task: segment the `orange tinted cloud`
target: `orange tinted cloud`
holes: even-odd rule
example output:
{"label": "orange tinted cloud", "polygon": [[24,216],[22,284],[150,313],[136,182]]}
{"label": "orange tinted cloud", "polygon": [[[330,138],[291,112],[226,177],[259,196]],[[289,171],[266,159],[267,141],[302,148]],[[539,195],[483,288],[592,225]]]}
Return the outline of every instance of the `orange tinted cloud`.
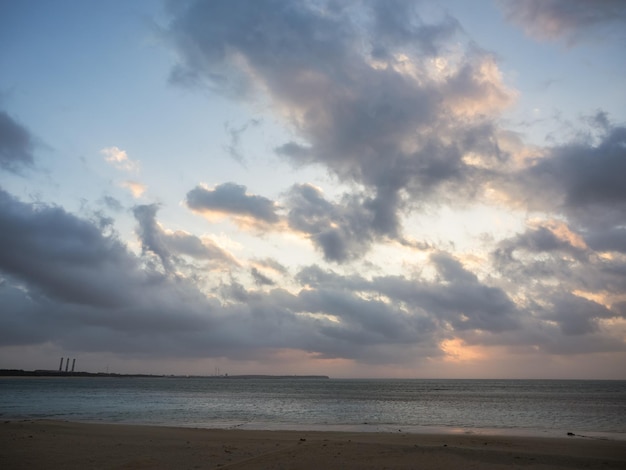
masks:
{"label": "orange tinted cloud", "polygon": [[128,180],[120,183],[120,186],[129,189],[132,194],[134,198],[139,198],[143,195],[147,188],[144,184],[134,181]]}

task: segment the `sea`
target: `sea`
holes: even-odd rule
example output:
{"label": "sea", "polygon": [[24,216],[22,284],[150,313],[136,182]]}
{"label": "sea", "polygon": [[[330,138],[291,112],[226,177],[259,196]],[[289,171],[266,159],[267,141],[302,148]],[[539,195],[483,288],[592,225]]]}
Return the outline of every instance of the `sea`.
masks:
{"label": "sea", "polygon": [[626,381],[533,380],[317,379],[284,378],[242,379],[183,377],[1,377],[0,382],[0,420],[27,420],[44,419],[204,428],[230,428],[274,430],[326,430],[372,432],[499,434],[557,437],[570,433],[589,438],[626,440]]}

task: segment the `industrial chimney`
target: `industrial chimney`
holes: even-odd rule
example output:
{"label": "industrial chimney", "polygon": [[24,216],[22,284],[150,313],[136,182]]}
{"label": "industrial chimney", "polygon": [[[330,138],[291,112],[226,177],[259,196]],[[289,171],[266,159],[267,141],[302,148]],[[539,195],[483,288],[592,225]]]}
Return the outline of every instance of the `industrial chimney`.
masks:
{"label": "industrial chimney", "polygon": [[71,372],[74,372],[75,368],[76,358],[74,358],[72,363],[72,367]]}
{"label": "industrial chimney", "polygon": [[65,358],[61,357],[59,368],[59,371],[62,371],[63,363],[63,359]]}
{"label": "industrial chimney", "polygon": [[66,362],[65,372],[68,372],[69,368],[69,362],[70,358],[68,356]]}

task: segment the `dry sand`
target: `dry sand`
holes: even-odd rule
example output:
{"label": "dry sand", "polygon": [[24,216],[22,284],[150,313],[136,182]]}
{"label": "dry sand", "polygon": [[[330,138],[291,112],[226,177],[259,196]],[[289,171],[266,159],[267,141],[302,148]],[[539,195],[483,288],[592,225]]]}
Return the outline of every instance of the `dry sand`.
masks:
{"label": "dry sand", "polygon": [[581,437],[537,438],[494,436],[327,432],[221,430],[106,424],[91,424],[53,421],[8,421],[0,424],[0,469],[280,469],[516,469],[626,469],[626,441],[591,439]]}

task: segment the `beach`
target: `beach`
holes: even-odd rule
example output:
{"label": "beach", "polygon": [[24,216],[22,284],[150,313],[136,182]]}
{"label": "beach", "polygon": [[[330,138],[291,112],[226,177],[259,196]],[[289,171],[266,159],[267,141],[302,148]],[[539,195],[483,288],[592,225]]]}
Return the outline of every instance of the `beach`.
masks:
{"label": "beach", "polygon": [[43,420],[5,421],[0,424],[0,468],[7,469],[274,469],[462,469],[503,469],[507,468],[544,469],[590,468],[626,469],[626,442],[621,440],[599,439],[565,435],[561,438],[458,434],[431,434],[391,433],[201,429],[193,428],[116,424],[98,424]]}

